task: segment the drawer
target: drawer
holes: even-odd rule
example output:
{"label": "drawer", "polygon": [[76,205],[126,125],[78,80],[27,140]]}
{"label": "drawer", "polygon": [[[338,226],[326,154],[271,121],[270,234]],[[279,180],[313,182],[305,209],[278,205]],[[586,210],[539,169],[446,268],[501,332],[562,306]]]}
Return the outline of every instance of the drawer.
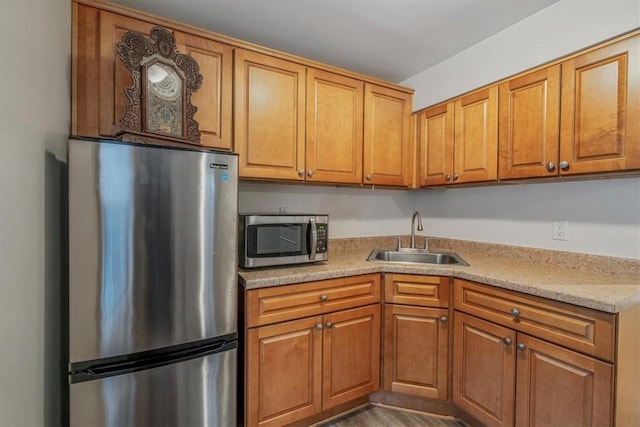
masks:
{"label": "drawer", "polygon": [[246,294],[246,313],[247,327],[253,327],[320,314],[380,302],[380,274],[370,274],[341,278],[250,290]]}
{"label": "drawer", "polygon": [[496,323],[549,341],[608,361],[614,361],[615,315],[573,305],[480,284],[458,279],[454,279],[454,308]]}
{"label": "drawer", "polygon": [[450,277],[409,275],[404,274],[384,274],[384,281],[385,288],[384,293],[385,302],[388,303],[418,306],[445,308],[449,306],[450,282]]}

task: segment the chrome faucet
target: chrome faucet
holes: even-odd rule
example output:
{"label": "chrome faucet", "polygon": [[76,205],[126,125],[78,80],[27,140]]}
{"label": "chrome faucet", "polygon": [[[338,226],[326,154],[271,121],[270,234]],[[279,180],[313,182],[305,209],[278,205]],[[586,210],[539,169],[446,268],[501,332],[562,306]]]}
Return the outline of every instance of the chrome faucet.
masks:
{"label": "chrome faucet", "polygon": [[421,215],[417,210],[413,214],[411,222],[410,248],[414,249],[416,248],[415,241],[415,223],[416,217],[418,220],[418,226],[417,230],[419,231],[423,231],[423,229]]}

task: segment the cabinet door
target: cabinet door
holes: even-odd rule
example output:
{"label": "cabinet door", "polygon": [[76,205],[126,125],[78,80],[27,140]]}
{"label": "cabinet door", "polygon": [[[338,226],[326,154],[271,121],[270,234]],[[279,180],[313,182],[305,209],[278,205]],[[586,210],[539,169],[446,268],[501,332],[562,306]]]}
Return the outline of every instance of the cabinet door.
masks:
{"label": "cabinet door", "polygon": [[518,350],[516,405],[516,426],[604,426],[613,424],[612,404],[613,400],[613,365],[595,359],[522,334],[518,334],[518,347],[524,346],[523,350]]}
{"label": "cabinet door", "polygon": [[559,126],[560,114],[560,66],[556,65],[500,84],[499,93],[500,118],[499,123],[499,179],[529,178],[558,175]]}
{"label": "cabinet door", "polygon": [[346,183],[361,183],[362,177],[363,111],[364,85],[362,81],[315,69],[309,68],[307,72],[306,147],[307,181]]}
{"label": "cabinet door", "polygon": [[409,186],[412,180],[411,123],[412,96],[408,93],[366,83],[365,88],[364,148],[364,184],[400,186]]}
{"label": "cabinet door", "polygon": [[480,90],[455,100],[455,118],[454,173],[453,180],[457,183],[492,181],[497,179],[498,115],[498,89],[496,85],[486,89]]}
{"label": "cabinet door", "polygon": [[304,180],[305,104],[305,67],[295,63],[237,48],[235,54],[234,82],[235,86],[234,107],[234,128],[235,150],[239,155],[239,176],[245,178],[263,178],[297,180]]}
{"label": "cabinet door", "polygon": [[391,304],[386,304],[385,308],[384,335],[384,389],[387,391],[404,393],[427,398],[446,400],[448,391],[448,351],[449,335],[448,310],[406,306]]}
{"label": "cabinet door", "polygon": [[232,50],[231,46],[203,38],[184,33],[175,33],[176,43],[179,51],[192,57],[197,61],[200,73],[203,77],[203,84],[193,95],[191,101],[197,108],[194,118],[198,123],[201,136],[201,145],[208,147],[226,150],[231,150],[232,142],[231,132],[232,114]]}
{"label": "cabinet door", "polygon": [[454,150],[454,102],[448,102],[421,112],[418,116],[418,152],[419,160],[418,169],[420,186],[440,185],[452,182]]}
{"label": "cabinet door", "polygon": [[515,416],[514,411],[516,364],[515,344],[517,335],[513,330],[496,325],[456,311],[454,316],[453,377],[453,398],[454,404],[488,426],[514,426]]}
{"label": "cabinet door", "polygon": [[251,329],[247,332],[246,368],[246,381],[247,385],[245,407],[247,426],[282,426],[310,416],[321,410],[321,396],[322,318],[317,316],[309,318]]}
{"label": "cabinet door", "polygon": [[324,316],[323,351],[323,376],[322,409],[326,410],[359,397],[365,396],[379,389],[380,365],[380,304],[333,313]]}
{"label": "cabinet door", "polygon": [[136,31],[148,37],[151,30],[155,25],[151,23],[103,11],[99,11],[100,17],[99,34],[100,66],[99,97],[99,136],[114,136],[121,131],[120,120],[124,112],[125,107],[129,102],[125,93],[125,89],[132,86],[131,73],[117,56],[116,47],[117,43],[121,41],[123,35],[129,31]]}
{"label": "cabinet door", "polygon": [[565,175],[609,171],[619,171],[640,168],[640,35],[576,57],[562,63],[561,137],[560,162],[566,162],[566,168],[561,168],[560,174]]}

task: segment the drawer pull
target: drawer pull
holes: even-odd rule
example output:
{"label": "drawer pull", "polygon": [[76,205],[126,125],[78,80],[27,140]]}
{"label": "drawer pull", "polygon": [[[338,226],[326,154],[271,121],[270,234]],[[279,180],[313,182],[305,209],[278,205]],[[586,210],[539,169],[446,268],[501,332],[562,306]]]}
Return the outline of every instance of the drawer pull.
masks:
{"label": "drawer pull", "polygon": [[510,313],[513,317],[518,317],[520,315],[520,311],[516,308],[511,308]]}
{"label": "drawer pull", "polygon": [[323,325],[320,323],[316,325],[316,329],[320,331],[321,330],[323,329]]}
{"label": "drawer pull", "polygon": [[510,345],[512,344],[512,340],[508,337],[505,337],[503,340],[504,344],[506,345]]}
{"label": "drawer pull", "polygon": [[331,322],[327,322],[325,326],[325,327],[329,329],[332,328],[333,324]]}
{"label": "drawer pull", "polygon": [[523,351],[527,348],[526,347],[525,344],[521,343],[518,343],[516,346],[517,349]]}
{"label": "drawer pull", "polygon": [[324,295],[321,295],[320,299],[323,303],[324,302],[328,300],[328,296],[326,294],[322,294]]}
{"label": "drawer pull", "polygon": [[442,316],[441,315],[440,320],[442,323],[446,323],[448,320],[447,316]]}

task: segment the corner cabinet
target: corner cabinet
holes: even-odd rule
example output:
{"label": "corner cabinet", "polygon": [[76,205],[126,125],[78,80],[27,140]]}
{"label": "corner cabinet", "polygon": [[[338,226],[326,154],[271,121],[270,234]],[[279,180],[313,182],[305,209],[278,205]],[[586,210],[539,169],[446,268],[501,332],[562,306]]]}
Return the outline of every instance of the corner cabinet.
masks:
{"label": "corner cabinet", "polygon": [[412,95],[408,93],[368,83],[365,85],[364,132],[364,184],[396,186],[406,187],[411,185],[413,180],[412,119],[411,111],[412,107]]}
{"label": "corner cabinet", "polygon": [[468,94],[453,101],[432,107],[419,113],[417,117],[418,123],[418,185],[423,186],[434,186],[493,181],[497,180],[498,118],[498,90],[497,85]]}
{"label": "corner cabinet", "polygon": [[245,339],[244,406],[247,426],[281,426],[305,419],[367,396],[379,388],[380,373],[380,277],[377,273],[330,280],[251,290],[246,291],[241,301],[247,330]]}
{"label": "corner cabinet", "polygon": [[450,324],[449,319],[449,295],[450,279],[446,277],[406,275],[384,273],[384,345],[383,349],[384,359],[384,391],[395,392],[421,397],[442,400],[447,400],[448,396]]}
{"label": "corner cabinet", "polygon": [[[132,85],[130,73],[117,56],[116,45],[127,31],[135,31],[148,36],[155,23],[118,14],[73,2],[74,15],[72,64],[74,77],[72,88],[72,134],[81,136],[114,138],[121,130],[119,122],[128,101],[124,90]],[[173,30],[179,52],[192,56],[198,62],[203,79],[202,87],[192,96],[192,102],[198,109],[194,117],[199,124],[202,146],[230,151],[232,144],[231,127],[232,47],[210,39]]]}

